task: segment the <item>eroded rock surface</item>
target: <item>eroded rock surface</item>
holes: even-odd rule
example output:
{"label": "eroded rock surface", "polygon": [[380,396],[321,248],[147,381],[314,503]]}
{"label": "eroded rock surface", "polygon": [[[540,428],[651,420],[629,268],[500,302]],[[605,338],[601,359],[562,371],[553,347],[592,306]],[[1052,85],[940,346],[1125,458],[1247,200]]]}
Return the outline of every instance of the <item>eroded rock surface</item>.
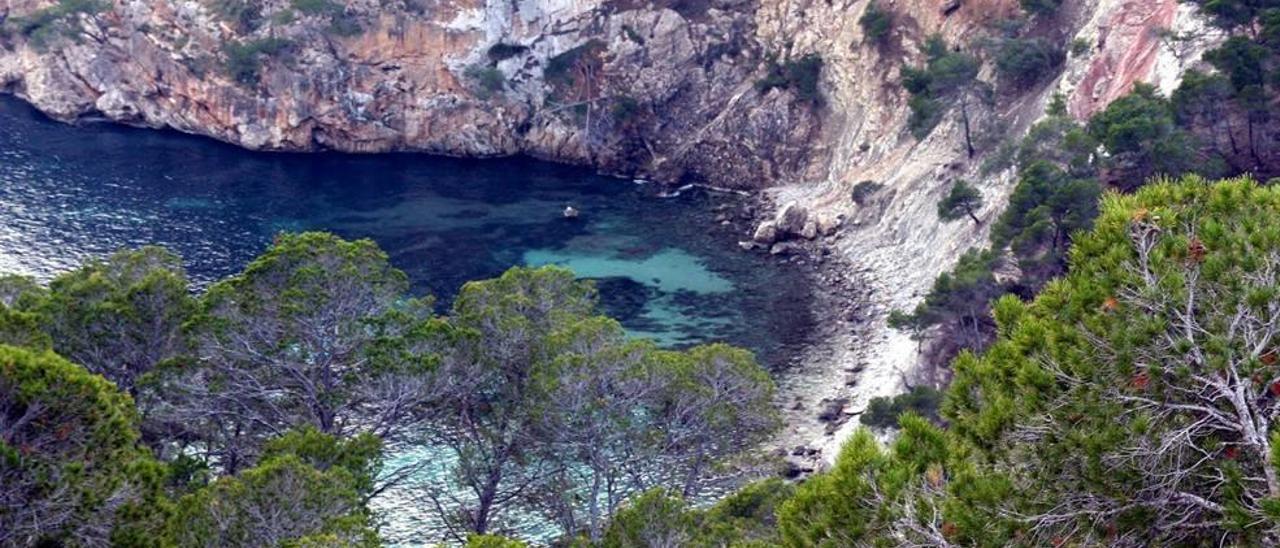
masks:
{"label": "eroded rock surface", "polygon": [[[244,4],[243,0],[114,0],[101,12],[74,16],[32,33],[10,30],[0,50],[0,87],[19,95],[52,116],[65,120],[97,118],[201,134],[255,149],[296,150],[332,149],[361,152],[402,150],[471,156],[526,154],[671,182],[688,181],[738,188],[756,188],[800,178],[813,158],[812,145],[821,130],[816,107],[784,88],[760,92],[754,87],[768,56],[778,56],[757,40],[754,0],[678,0],[640,3],[629,0],[357,0],[329,4],[335,11],[308,14],[287,0],[252,1],[261,8],[247,25],[220,6]],[[58,2],[11,0],[6,13],[11,21],[38,16]]]}

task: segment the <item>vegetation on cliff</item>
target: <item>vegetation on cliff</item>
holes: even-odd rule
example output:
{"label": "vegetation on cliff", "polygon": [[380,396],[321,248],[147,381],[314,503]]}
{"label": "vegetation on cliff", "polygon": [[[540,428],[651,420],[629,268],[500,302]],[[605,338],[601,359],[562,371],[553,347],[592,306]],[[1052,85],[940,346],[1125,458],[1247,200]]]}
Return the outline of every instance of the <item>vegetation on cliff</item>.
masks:
{"label": "vegetation on cliff", "polygon": [[[1132,91],[1092,117],[1083,127],[1069,117],[1060,98],[1050,105],[1047,117],[1030,130],[1019,145],[1008,150],[1020,177],[1009,205],[992,229],[989,252],[972,251],[953,272],[940,278],[922,304],[910,314],[896,313],[893,323],[925,340],[923,359],[929,368],[944,370],[961,349],[984,349],[996,332],[987,303],[1006,293],[1028,298],[1067,270],[1067,254],[1074,232],[1090,227],[1097,213],[1094,203],[1107,188],[1132,192],[1155,176],[1193,173],[1212,178],[1250,173],[1264,179],[1276,174],[1280,148],[1259,133],[1280,117],[1273,110],[1277,89],[1273,75],[1280,63],[1280,25],[1280,8],[1266,8],[1246,0],[1200,3],[1218,26],[1234,35],[1204,57],[1216,72],[1191,71],[1168,99],[1149,85],[1137,84]],[[1241,32],[1248,27],[1258,32]]]}

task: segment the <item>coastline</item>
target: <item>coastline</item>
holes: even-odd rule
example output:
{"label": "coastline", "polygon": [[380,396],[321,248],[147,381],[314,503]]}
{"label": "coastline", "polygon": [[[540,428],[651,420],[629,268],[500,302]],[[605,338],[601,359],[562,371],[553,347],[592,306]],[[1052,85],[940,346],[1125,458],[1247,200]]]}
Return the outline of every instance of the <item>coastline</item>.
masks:
{"label": "coastline", "polygon": [[[768,453],[785,456],[793,471],[816,471],[834,457],[828,447],[839,447],[840,430],[855,420],[861,408],[850,404],[868,398],[861,394],[871,386],[877,394],[897,387],[898,378],[867,379],[864,370],[868,363],[865,338],[873,335],[873,288],[846,254],[839,251],[849,226],[811,240],[797,238],[786,241],[788,252],[771,257],[769,249],[736,250],[735,241],[751,238],[751,232],[761,221],[769,219],[777,208],[769,192],[724,188],[709,184],[672,185],[597,168],[577,162],[522,155],[512,155],[564,165],[585,167],[598,175],[656,187],[654,197],[658,201],[679,196],[682,192],[694,190],[724,197],[711,200],[708,209],[689,223],[710,221],[717,238],[729,253],[752,253],[766,255],[765,260],[784,261],[811,295],[808,324],[814,328],[802,341],[787,346],[767,363],[778,385],[777,404],[784,421],[782,430],[763,447]],[[65,120],[52,116],[16,93],[0,93],[5,100],[15,101],[56,122],[72,126],[107,125],[173,133],[247,150],[241,146],[202,134],[121,122],[105,118]],[[428,152],[402,151],[382,154],[435,155]],[[444,157],[473,159],[466,156],[446,155]],[[372,155],[376,153],[346,153],[341,154]]]}
{"label": "coastline", "polygon": [[[884,331],[876,326],[882,307],[877,304],[875,287],[870,281],[868,268],[859,266],[849,255],[840,251],[849,227],[841,227],[830,234],[809,240],[799,238],[784,240],[788,252],[773,258],[793,264],[811,292],[810,312],[815,331],[810,333],[799,353],[789,358],[775,377],[777,392],[775,399],[783,420],[784,427],[762,447],[763,452],[784,459],[784,476],[794,479],[825,469],[834,459],[850,430],[859,426],[858,418],[871,397],[898,393],[902,378],[896,371],[882,372],[872,370],[869,339]],[[751,197],[755,211],[771,213],[779,208],[764,192]],[[757,214],[750,227],[772,218],[770,214]],[[754,248],[743,252],[770,254],[770,250]]]}

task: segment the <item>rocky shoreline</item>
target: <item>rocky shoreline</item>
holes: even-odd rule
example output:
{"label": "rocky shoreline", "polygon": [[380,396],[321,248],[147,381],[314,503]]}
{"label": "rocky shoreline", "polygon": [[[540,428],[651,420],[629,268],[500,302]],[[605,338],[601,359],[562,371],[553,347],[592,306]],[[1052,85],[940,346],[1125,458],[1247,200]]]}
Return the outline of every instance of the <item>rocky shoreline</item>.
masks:
{"label": "rocky shoreline", "polygon": [[876,310],[873,286],[850,257],[838,251],[847,234],[843,218],[814,214],[793,201],[780,206],[764,192],[749,195],[746,206],[734,212],[728,204],[713,205],[713,223],[739,237],[737,244],[744,252],[767,255],[796,268],[797,281],[811,290],[809,310],[814,328],[783,362],[772,364],[778,388],[775,400],[783,418],[783,429],[762,447],[763,452],[784,461],[783,475],[794,479],[822,469],[835,457],[828,453],[839,448],[838,432],[862,412],[855,404],[857,393],[867,388],[868,383],[888,383],[894,386],[876,388],[875,393],[897,390],[900,378],[874,379],[863,375],[869,360],[862,342],[873,336]]}

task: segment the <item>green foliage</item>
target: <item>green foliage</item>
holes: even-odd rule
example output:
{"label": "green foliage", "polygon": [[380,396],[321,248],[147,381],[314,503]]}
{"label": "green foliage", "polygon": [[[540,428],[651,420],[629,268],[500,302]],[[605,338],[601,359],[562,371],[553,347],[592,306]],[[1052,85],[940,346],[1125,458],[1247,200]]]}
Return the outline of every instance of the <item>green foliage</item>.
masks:
{"label": "green foliage", "polygon": [[506,86],[506,77],[497,67],[489,65],[475,64],[467,68],[464,75],[475,81],[479,88],[479,94],[481,98],[487,98],[495,93],[500,93],[504,91]]}
{"label": "green foliage", "polygon": [[223,51],[226,58],[225,66],[228,73],[236,82],[245,85],[255,85],[259,82],[263,59],[283,52],[292,46],[291,42],[282,38],[264,38],[245,42],[232,42],[224,45]]}
{"label": "green foliage", "polygon": [[624,96],[615,99],[611,107],[610,111],[615,121],[621,126],[625,128],[630,128],[643,119],[645,112],[645,108],[635,98]]}
{"label": "green foliage", "polygon": [[[925,42],[926,62],[922,67],[903,66],[902,70],[903,86],[912,96],[909,102],[911,113],[908,126],[913,136],[920,140],[926,137],[942,119],[948,110],[945,100],[959,98],[963,107],[968,101],[971,94],[983,95],[986,89],[976,78],[982,63],[973,55],[951,50],[939,35],[933,35]],[[965,112],[966,128],[968,124],[967,109]]]}
{"label": "green foliage", "polygon": [[871,196],[883,188],[883,184],[874,181],[866,180],[855,184],[851,192],[851,197],[854,202],[860,205],[865,205]]}
{"label": "green foliage", "polygon": [[894,23],[893,12],[881,6],[879,2],[871,1],[868,5],[859,22],[868,41],[881,43],[890,36]]}
{"label": "green foliage", "polygon": [[277,17],[284,16],[291,22],[295,13],[299,13],[305,16],[317,17],[328,21],[329,25],[326,29],[329,34],[344,37],[349,37],[361,34],[363,30],[359,20],[353,15],[348,15],[344,4],[330,0],[290,0],[290,8],[277,13]]}
{"label": "green foliage", "polygon": [[261,463],[234,476],[223,477],[206,487],[181,499],[170,526],[176,546],[278,546],[295,544],[303,546],[379,546],[378,538],[357,486],[359,482],[351,471],[338,465],[324,470],[316,468],[298,456],[287,454],[264,459]]}
{"label": "green foliage", "polygon": [[697,534],[697,521],[687,510],[684,501],[661,490],[653,490],[638,497],[626,507],[615,514],[600,545],[605,548],[625,548],[645,546],[683,546],[690,545]]}
{"label": "green foliage", "polygon": [[1102,190],[1095,180],[1075,178],[1045,160],[1038,160],[1021,171],[1019,181],[1007,207],[994,228],[991,237],[993,246],[1000,248],[1007,246],[1012,249],[1024,272],[1041,270],[1036,267],[1043,263],[1043,271],[1038,273],[1037,278],[1042,281],[1065,270],[1066,252],[1072,233],[1089,228],[1097,213],[1096,205]]}
{"label": "green foliage", "polygon": [[290,4],[293,9],[305,15],[330,16],[341,13],[344,9],[343,5],[332,0],[290,0]]}
{"label": "green foliage", "polygon": [[1257,19],[1270,8],[1274,8],[1273,4],[1265,0],[1191,0],[1192,3],[1199,5],[1202,10],[1211,17],[1216,25],[1228,30],[1232,30],[1249,25]]}
{"label": "green foliage", "polygon": [[544,72],[544,79],[549,82],[560,84],[570,83],[574,78],[573,71],[583,63],[591,63],[598,60],[599,56],[608,49],[602,41],[592,40],[548,59]]}
{"label": "green foliage", "polygon": [[379,438],[369,433],[363,433],[344,439],[325,434],[310,426],[292,431],[268,441],[264,448],[263,461],[289,456],[298,458],[312,468],[323,471],[339,468],[350,474],[350,484],[362,497],[372,494],[382,466],[382,445]]}
{"label": "green foliage", "polygon": [[[1040,545],[1066,534],[1075,539],[1131,538],[1136,544],[1187,545],[1204,543],[1255,544],[1275,533],[1274,523],[1254,501],[1270,500],[1274,481],[1251,482],[1244,477],[1275,477],[1268,454],[1275,430],[1270,426],[1250,443],[1228,424],[1248,424],[1252,416],[1274,410],[1275,337],[1237,328],[1270,316],[1277,298],[1270,270],[1280,246],[1280,192],[1243,179],[1210,184],[1191,176],[1180,182],[1156,182],[1129,196],[1108,195],[1092,232],[1075,239],[1068,276],[1049,285],[1030,305],[1007,296],[995,306],[1001,337],[982,357],[960,357],[944,411],[956,433],[1015,483],[1017,497],[1004,504],[1010,511],[1027,517],[1027,542]],[[1213,416],[1224,417],[1223,430],[1195,422]],[[1181,521],[1188,511],[1200,517],[1193,526]],[[1071,512],[1097,517],[1089,520],[1060,516]],[[1234,402],[1221,394],[1243,394]]]}
{"label": "green foliage", "polygon": [[1057,13],[1062,4],[1062,0],[1020,0],[1020,4],[1023,10],[1032,15],[1039,16],[1051,16]]}
{"label": "green foliage", "polygon": [[661,490],[653,490],[638,497],[615,514],[601,542],[594,545],[603,548],[628,548],[646,546],[685,546],[703,548],[731,546],[746,547],[779,545],[776,516],[778,507],[791,497],[795,487],[777,478],[746,485],[705,510],[691,509],[681,498]]}
{"label": "green foliage", "polygon": [[1251,88],[1260,88],[1268,82],[1268,77],[1266,64],[1271,54],[1268,48],[1254,42],[1244,36],[1232,36],[1216,49],[1206,52],[1205,59],[1228,77],[1237,94],[1248,93]]}
{"label": "green foliage", "polygon": [[[676,489],[683,496],[697,495],[710,468],[754,445],[776,427],[772,382],[748,352],[723,345],[700,346],[684,351],[661,351],[648,341],[630,341],[618,323],[597,315],[595,289],[561,268],[514,268],[497,279],[466,283],[455,301],[446,326],[429,334],[441,359],[435,374],[442,388],[430,404],[437,412],[426,431],[428,444],[447,448],[458,461],[448,471],[476,502],[449,516],[462,529],[483,533],[517,506],[551,515],[565,531],[579,531],[599,540],[609,513],[640,492],[657,487]],[[537,469],[550,471],[531,477]],[[468,379],[464,386],[452,379]]]}
{"label": "green foliage", "polygon": [[1079,38],[1072,40],[1069,50],[1072,56],[1077,57],[1087,54],[1092,48],[1092,46],[1088,40],[1082,38]]}
{"label": "green foliage", "polygon": [[1065,59],[1061,50],[1043,38],[1011,38],[1001,42],[995,54],[995,64],[998,76],[1010,89],[1019,90],[1028,88],[1036,84],[1046,77],[1052,75],[1054,71]]}
{"label": "green foliage", "polygon": [[274,25],[281,26],[286,26],[298,20],[298,12],[292,9],[287,8],[277,12],[272,16],[271,20]]}
{"label": "green foliage", "polygon": [[904,414],[909,412],[926,419],[935,424],[941,424],[939,409],[942,403],[943,393],[936,389],[925,386],[918,386],[905,393],[890,397],[880,397],[874,398],[870,401],[866,410],[859,418],[861,424],[872,427],[881,428],[889,428],[898,426],[899,418]]}
{"label": "green foliage", "polygon": [[39,309],[45,331],[51,336],[54,350],[113,382],[126,391],[136,395],[136,385],[141,377],[164,361],[178,357],[187,350],[183,326],[194,312],[194,304],[189,295],[188,283],[180,258],[157,246],[120,251],[103,260],[94,260],[78,269],[59,276],[50,283],[48,297]]}
{"label": "green foliage", "polygon": [[766,75],[755,83],[756,89],[763,94],[773,89],[785,89],[792,90],[800,100],[813,104],[820,104],[822,100],[819,84],[823,63],[822,57],[815,53],[810,53],[799,58],[780,63],[775,60],[770,60],[767,66]]}
{"label": "green foliage", "polygon": [[0,544],[17,546],[43,543],[105,545],[115,529],[130,528],[129,518],[144,519],[150,514],[142,506],[147,474],[153,471],[148,456],[135,445],[138,439],[137,419],[131,399],[105,380],[47,351],[42,353],[0,345],[0,424],[6,425],[0,440],[0,515]]}
{"label": "green foliage", "polygon": [[[0,332],[22,342],[82,354],[93,367],[131,382],[141,398],[139,407],[104,380],[53,355],[0,347],[0,424],[12,424],[0,444],[0,544],[63,543],[202,546],[374,546],[378,539],[366,501],[407,468],[383,473],[382,443],[452,451],[451,482],[434,485],[453,497],[462,488],[479,501],[476,507],[441,506],[440,514],[464,529],[482,531],[499,522],[509,506],[554,517],[563,530],[602,539],[611,513],[648,489],[665,488],[684,497],[700,497],[739,456],[758,445],[778,426],[772,381],[749,352],[717,343],[675,352],[630,339],[618,323],[597,314],[595,288],[562,268],[513,269],[499,278],[466,284],[446,318],[431,318],[429,301],[408,298],[408,280],[370,240],[347,242],[328,233],[279,235],[271,248],[237,275],[214,284],[193,304],[179,258],[158,248],[123,251],[56,278],[47,291],[25,277],[0,277]],[[703,518],[699,537],[760,542],[773,538],[770,515],[783,486],[744,491]],[[148,413],[147,446],[170,462],[156,463],[139,444],[137,409]]]}
{"label": "green foliage", "polygon": [[1187,125],[1194,122],[1198,116],[1212,116],[1219,117],[1224,115],[1226,106],[1236,92],[1228,78],[1220,74],[1211,74],[1196,70],[1190,70],[1184,75],[1181,83],[1171,96],[1171,104],[1180,125]]}
{"label": "green foliage", "polygon": [[920,95],[916,95],[910,98],[908,105],[911,113],[908,123],[908,129],[915,138],[922,139],[928,136],[941,121],[947,109],[940,100]]}
{"label": "green foliage", "polygon": [[75,37],[79,31],[79,26],[82,16],[94,16],[107,10],[111,5],[104,0],[59,0],[55,5],[38,10],[24,17],[14,17],[2,21],[1,31],[22,35],[38,50],[49,48],[58,37]]}
{"label": "green foliage", "polygon": [[1113,102],[1108,108],[1092,117],[1088,124],[1088,132],[1111,154],[1110,165],[1124,170],[1131,184],[1138,183],[1155,174],[1175,175],[1187,171],[1194,160],[1192,137],[1176,125],[1172,106],[1168,100],[1158,94],[1154,87],[1146,84],[1136,84],[1133,92]]}
{"label": "green foliage", "polygon": [[[1088,228],[1096,214],[1096,202],[1103,189],[1096,180],[1093,156],[1098,145],[1090,135],[1065,113],[1065,107],[1059,99],[1050,104],[1050,116],[1030,129],[1026,137],[1011,151],[1019,168],[1019,180],[1008,205],[992,229],[989,250],[968,252],[953,270],[939,278],[923,303],[910,313],[899,311],[890,315],[890,326],[907,331],[923,343],[925,330],[939,324],[941,329],[930,345],[930,359],[936,368],[942,366],[963,349],[980,350],[992,339],[994,326],[990,321],[988,302],[1007,291],[1029,294],[1066,269],[1066,252],[1073,232]],[[998,284],[993,273],[999,264],[1011,260],[1018,268],[1019,278],[1012,283]],[[1006,260],[999,256],[1006,248],[1011,252]]]}
{"label": "green foliage", "polygon": [[964,180],[956,180],[947,194],[937,204],[938,216],[945,221],[955,220],[968,216],[976,225],[981,222],[976,216],[976,211],[983,206],[983,199],[980,191]]}
{"label": "green foliage", "polygon": [[529,545],[520,541],[504,537],[493,535],[481,535],[473,534],[467,537],[466,548],[525,548]]}
{"label": "green foliage", "polygon": [[44,350],[51,347],[52,341],[43,328],[43,318],[38,311],[47,297],[47,291],[30,278],[16,275],[0,275],[0,345],[18,346],[38,350]]}
{"label": "green foliage", "polygon": [[777,509],[794,495],[795,485],[776,478],[750,483],[727,496],[697,516],[699,523],[697,540],[704,546],[767,546],[780,544],[777,528]]}
{"label": "green foliage", "polygon": [[908,414],[901,419],[902,431],[886,453],[869,432],[860,429],[844,446],[832,470],[809,479],[798,487],[794,496],[780,508],[778,518],[784,546],[926,545],[951,544],[999,545],[1010,540],[1009,522],[979,505],[1008,494],[1007,486],[997,479],[990,479],[980,474],[965,459],[967,452],[946,433],[922,419]]}
{"label": "green foliage", "polygon": [[261,25],[263,18],[263,8],[261,0],[207,0],[207,5],[212,12],[224,21],[234,26],[239,33],[250,33]]}
{"label": "green foliage", "polygon": [[311,426],[326,434],[346,437],[371,432],[387,437],[407,428],[409,393],[390,398],[383,391],[396,391],[394,378],[418,375],[427,364],[408,358],[388,343],[420,320],[430,303],[407,298],[408,276],[391,266],[386,255],[371,240],[345,241],[329,233],[310,233],[278,235],[274,245],[237,275],[212,285],[200,301],[200,310],[190,324],[199,361],[176,369],[165,380],[167,390],[187,404],[171,419],[197,431],[207,440],[209,453],[232,472],[255,457],[269,432]]}

